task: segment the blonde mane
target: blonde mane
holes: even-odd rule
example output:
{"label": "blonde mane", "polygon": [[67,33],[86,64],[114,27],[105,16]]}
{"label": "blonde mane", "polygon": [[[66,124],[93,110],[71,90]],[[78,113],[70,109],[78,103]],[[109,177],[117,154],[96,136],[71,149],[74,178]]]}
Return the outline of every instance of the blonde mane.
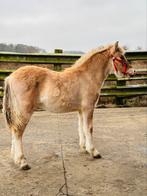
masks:
{"label": "blonde mane", "polygon": [[87,62],[87,60],[88,60],[94,55],[98,53],[101,53],[107,50],[111,47],[112,47],[112,45],[108,45],[106,46],[101,46],[92,50],[91,51],[87,53],[82,56],[81,57],[81,58],[76,61],[75,64],[73,64],[72,68],[78,67]]}

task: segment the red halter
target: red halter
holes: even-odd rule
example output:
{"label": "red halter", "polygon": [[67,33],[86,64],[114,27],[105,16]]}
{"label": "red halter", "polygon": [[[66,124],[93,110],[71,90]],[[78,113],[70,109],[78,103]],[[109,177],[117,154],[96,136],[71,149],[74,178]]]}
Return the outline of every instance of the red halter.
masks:
{"label": "red halter", "polygon": [[116,72],[118,72],[117,65],[116,61],[117,62],[118,62],[122,64],[123,66],[123,72],[122,73],[126,75],[127,73],[127,64],[124,60],[120,59],[119,59],[116,57],[111,58],[113,59],[114,68]]}

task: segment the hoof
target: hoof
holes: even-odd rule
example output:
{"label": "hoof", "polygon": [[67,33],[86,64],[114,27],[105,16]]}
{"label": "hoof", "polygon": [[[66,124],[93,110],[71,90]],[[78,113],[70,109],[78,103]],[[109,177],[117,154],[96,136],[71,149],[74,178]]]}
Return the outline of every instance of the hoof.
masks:
{"label": "hoof", "polygon": [[89,153],[85,150],[80,150],[80,152],[79,150],[80,154],[87,154]]}
{"label": "hoof", "polygon": [[88,153],[85,147],[80,147],[79,153],[80,152],[82,154],[87,154]]}
{"label": "hoof", "polygon": [[27,164],[25,164],[21,166],[20,169],[23,170],[28,170],[32,168]]}
{"label": "hoof", "polygon": [[96,155],[92,157],[96,159],[101,159],[103,157],[99,154]]}

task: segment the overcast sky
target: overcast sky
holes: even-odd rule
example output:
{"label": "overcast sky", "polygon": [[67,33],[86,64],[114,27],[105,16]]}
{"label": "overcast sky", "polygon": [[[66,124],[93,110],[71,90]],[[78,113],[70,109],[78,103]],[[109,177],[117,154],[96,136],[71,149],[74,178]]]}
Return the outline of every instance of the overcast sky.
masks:
{"label": "overcast sky", "polygon": [[16,44],[21,43],[40,47],[48,51],[53,51],[54,48],[61,48],[65,50],[76,50],[87,51],[92,48],[119,40],[122,45],[126,45],[130,48],[135,49],[140,45],[143,49],[147,49],[147,45],[146,8],[146,0],[0,0],[0,43],[11,43]]}

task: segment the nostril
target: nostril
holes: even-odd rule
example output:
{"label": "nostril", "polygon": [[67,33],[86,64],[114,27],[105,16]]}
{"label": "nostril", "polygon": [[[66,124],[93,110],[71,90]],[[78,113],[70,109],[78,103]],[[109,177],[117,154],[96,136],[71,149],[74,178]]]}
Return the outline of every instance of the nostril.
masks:
{"label": "nostril", "polygon": [[134,69],[133,72],[134,76],[136,73],[136,71]]}

